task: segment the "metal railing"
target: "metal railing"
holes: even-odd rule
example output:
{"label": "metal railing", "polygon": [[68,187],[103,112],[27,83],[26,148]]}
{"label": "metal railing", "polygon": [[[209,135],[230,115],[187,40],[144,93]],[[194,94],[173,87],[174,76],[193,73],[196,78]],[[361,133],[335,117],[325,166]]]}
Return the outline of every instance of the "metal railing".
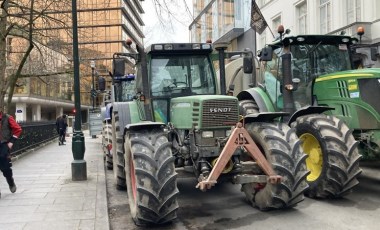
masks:
{"label": "metal railing", "polygon": [[46,122],[35,122],[21,123],[20,125],[22,128],[22,134],[16,142],[11,152],[12,156],[16,156],[29,149],[57,138],[58,136],[56,129],[55,121],[49,121],[51,122],[44,121]]}

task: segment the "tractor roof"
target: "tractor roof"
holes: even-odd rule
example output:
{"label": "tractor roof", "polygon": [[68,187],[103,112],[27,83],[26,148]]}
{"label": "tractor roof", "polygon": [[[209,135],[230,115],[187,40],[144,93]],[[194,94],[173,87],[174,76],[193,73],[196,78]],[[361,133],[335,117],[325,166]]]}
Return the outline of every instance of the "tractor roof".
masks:
{"label": "tractor roof", "polygon": [[212,45],[209,43],[160,43],[158,44],[153,44],[147,47],[145,51],[148,54],[182,54],[186,53],[197,54],[207,54],[212,52],[213,50]]}
{"label": "tractor roof", "polygon": [[349,44],[349,45],[357,43],[358,41],[357,39],[349,36],[335,35],[299,35],[297,36],[287,36],[283,38],[282,43],[280,40],[276,40],[269,46],[279,46],[292,44],[292,45],[313,44],[332,44],[330,45],[339,44]]}

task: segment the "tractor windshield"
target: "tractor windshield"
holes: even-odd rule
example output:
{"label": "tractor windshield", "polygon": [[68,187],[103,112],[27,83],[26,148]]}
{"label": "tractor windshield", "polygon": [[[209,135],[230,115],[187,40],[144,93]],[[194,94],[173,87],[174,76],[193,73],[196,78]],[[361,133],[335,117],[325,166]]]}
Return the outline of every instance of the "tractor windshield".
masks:
{"label": "tractor windshield", "polygon": [[348,47],[346,44],[324,44],[319,43],[315,44],[295,44],[285,48],[273,46],[272,60],[265,63],[263,75],[263,82],[275,106],[279,108],[283,108],[282,95],[280,88],[282,81],[282,61],[281,57],[284,52],[291,52],[292,74],[293,79],[299,80],[298,89],[293,92],[295,103],[295,107],[299,108],[303,106],[310,105],[311,101],[311,91],[312,81],[317,77],[322,75],[351,69],[351,65]]}
{"label": "tractor windshield", "polygon": [[290,50],[292,57],[293,75],[298,75],[292,77],[297,77],[306,76],[313,79],[319,76],[336,72],[343,71],[351,69],[351,65],[348,47],[346,44],[323,44],[319,43],[317,44],[309,44],[291,45]]}
{"label": "tractor windshield", "polygon": [[150,64],[151,70],[151,91],[153,97],[172,97],[207,94],[215,94],[216,92],[214,71],[213,72],[210,60],[207,55],[172,55],[168,56],[153,56]]}
{"label": "tractor windshield", "polygon": [[155,121],[163,122],[166,123],[170,121],[170,113],[168,113],[170,104],[170,99],[176,97],[195,95],[211,95],[216,94],[215,75],[210,58],[206,55],[172,55],[167,55],[153,56],[150,65],[150,71],[151,89],[153,106]]}

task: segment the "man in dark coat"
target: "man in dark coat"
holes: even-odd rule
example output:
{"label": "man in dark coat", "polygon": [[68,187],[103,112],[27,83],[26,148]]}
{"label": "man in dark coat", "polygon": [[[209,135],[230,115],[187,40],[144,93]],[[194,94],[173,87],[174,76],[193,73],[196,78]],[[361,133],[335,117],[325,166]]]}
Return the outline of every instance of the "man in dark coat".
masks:
{"label": "man in dark coat", "polygon": [[66,132],[67,126],[66,116],[65,114],[57,118],[56,122],[56,126],[57,132],[59,135],[59,145],[64,145]]}
{"label": "man in dark coat", "polygon": [[15,121],[13,117],[7,114],[0,111],[0,169],[5,177],[10,189],[12,193],[16,192],[17,188],[14,181],[12,168],[11,156],[10,152],[13,146],[14,142],[18,139],[21,134],[22,130],[19,124]]}

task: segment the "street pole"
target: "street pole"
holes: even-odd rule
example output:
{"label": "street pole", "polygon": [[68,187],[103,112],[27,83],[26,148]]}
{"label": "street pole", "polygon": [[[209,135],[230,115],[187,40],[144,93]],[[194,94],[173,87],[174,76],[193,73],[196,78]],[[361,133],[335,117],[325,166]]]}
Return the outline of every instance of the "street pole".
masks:
{"label": "street pole", "polygon": [[72,150],[74,159],[71,165],[72,169],[72,180],[75,181],[87,180],[87,176],[86,161],[84,160],[85,146],[84,136],[81,127],[81,106],[80,99],[79,62],[78,39],[77,16],[77,4],[76,0],[72,0],[72,16],[73,38],[73,50],[74,72],[74,91],[75,109],[76,111],[72,142]]}
{"label": "street pole", "polygon": [[92,108],[93,112],[95,108],[95,94],[94,96],[95,90],[95,86],[94,75],[95,65],[95,61],[91,61],[90,64],[92,71],[92,88],[91,92],[92,104]]}

